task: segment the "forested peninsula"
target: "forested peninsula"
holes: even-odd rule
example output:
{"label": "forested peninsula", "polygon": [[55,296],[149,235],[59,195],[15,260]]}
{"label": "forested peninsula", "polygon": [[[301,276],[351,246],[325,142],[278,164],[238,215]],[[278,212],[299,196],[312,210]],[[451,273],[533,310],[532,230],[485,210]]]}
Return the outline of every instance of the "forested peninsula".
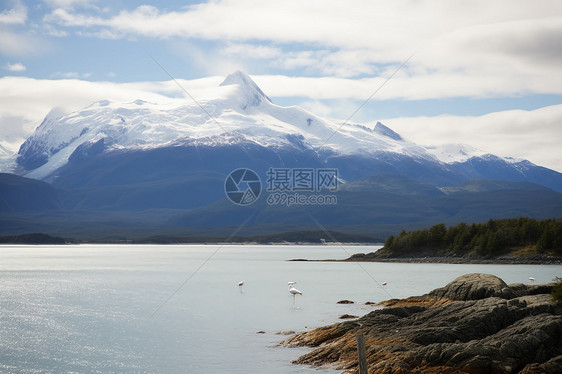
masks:
{"label": "forested peninsula", "polygon": [[437,224],[427,229],[411,231],[389,236],[385,241],[384,247],[376,252],[354,255],[347,261],[400,261],[423,262],[435,261],[440,262],[479,262],[542,263],[560,263],[562,259],[562,220],[556,219],[537,220],[523,217],[515,219],[490,220],[485,223],[475,223],[471,224],[461,223],[455,226],[447,227],[443,224]]}

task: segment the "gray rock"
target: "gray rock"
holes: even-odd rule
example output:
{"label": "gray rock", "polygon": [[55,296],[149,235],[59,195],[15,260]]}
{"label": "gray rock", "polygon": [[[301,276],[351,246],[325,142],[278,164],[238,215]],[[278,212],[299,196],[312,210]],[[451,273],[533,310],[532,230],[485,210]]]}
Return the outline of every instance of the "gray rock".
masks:
{"label": "gray rock", "polygon": [[451,282],[444,287],[431,291],[428,295],[446,298],[453,300],[477,300],[492,297],[499,297],[507,299],[516,297],[515,292],[501,279],[493,275],[487,274],[474,273],[461,276]]}
{"label": "gray rock", "polygon": [[507,373],[518,372],[530,363],[545,362],[554,356],[562,355],[562,317],[548,314],[542,314],[524,318],[494,334],[464,343],[429,345],[409,351],[405,359],[410,365],[426,361],[432,363],[432,365],[453,367],[468,371],[479,371],[499,373]]}
{"label": "gray rock", "polygon": [[545,294],[549,294],[553,292],[554,284],[534,285],[527,285],[520,283],[516,284],[512,284],[508,286],[514,293],[516,297],[530,295]]}

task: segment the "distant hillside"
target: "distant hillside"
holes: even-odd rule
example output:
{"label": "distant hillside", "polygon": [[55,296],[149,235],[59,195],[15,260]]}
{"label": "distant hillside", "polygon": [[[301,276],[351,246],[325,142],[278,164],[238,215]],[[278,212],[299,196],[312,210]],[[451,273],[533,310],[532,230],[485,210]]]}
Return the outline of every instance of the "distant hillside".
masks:
{"label": "distant hillside", "polygon": [[175,244],[176,243],[204,243],[223,242],[227,241],[230,243],[248,243],[250,242],[262,244],[279,243],[285,242],[292,243],[308,243],[317,244],[326,243],[334,241],[344,243],[380,243],[381,240],[370,236],[357,234],[349,234],[333,231],[326,232],[318,230],[301,230],[287,232],[268,234],[245,236],[238,235],[231,237],[223,235],[202,235],[180,236],[155,236],[137,240],[133,243]]}
{"label": "distant hillside", "polygon": [[0,173],[0,212],[28,212],[50,210],[55,210],[60,208],[60,203],[55,189],[48,183],[33,179],[23,177],[12,174]]}
{"label": "distant hillside", "polygon": [[28,234],[5,236],[0,236],[0,244],[65,244],[66,240],[60,237],[55,237],[47,234],[39,233],[31,233],[33,234]]}
{"label": "distant hillside", "polygon": [[[187,175],[179,176],[172,185],[167,182],[122,186],[123,194],[112,195],[110,187],[103,193],[104,205],[99,202],[99,188],[81,187],[79,196],[73,188],[56,188],[42,182],[11,175],[0,178],[0,191],[11,191],[0,195],[4,203],[0,216],[0,234],[8,235],[35,232],[46,232],[73,238],[91,240],[136,240],[149,237],[227,237],[240,227],[239,235],[246,236],[301,231],[327,230],[378,238],[385,238],[402,230],[415,230],[441,223],[455,225],[461,222],[485,222],[491,219],[530,217],[535,219],[562,218],[562,194],[532,183],[491,180],[472,180],[459,185],[442,188],[398,174],[382,173],[340,185],[337,191],[322,191],[322,195],[334,195],[338,203],[331,205],[270,205],[267,201],[268,192],[264,191],[256,202],[247,206],[234,205],[221,191],[223,197],[210,203],[201,198],[202,194],[190,194],[186,186],[196,184],[194,188],[205,189],[207,185],[201,185]],[[218,189],[224,189],[222,176],[208,174]],[[165,189],[154,198],[145,194],[146,188]],[[134,209],[135,204],[128,204],[136,199],[147,200],[144,209]],[[196,208],[187,209],[188,201],[198,201],[204,205]],[[19,210],[6,209],[19,205]]]}
{"label": "distant hillside", "polygon": [[334,194],[337,198],[337,205],[268,205],[264,198],[249,206],[240,207],[233,204],[225,198],[207,206],[182,212],[170,219],[170,226],[209,227],[232,226],[249,219],[248,224],[282,225],[297,224],[315,226],[314,219],[326,226],[369,226],[395,224],[398,230],[406,225],[415,225],[419,227],[430,226],[437,223],[456,224],[463,221],[478,222],[486,221],[491,218],[497,219],[527,216],[540,219],[553,217],[562,218],[562,194],[541,186],[524,182],[478,180],[470,182],[470,189],[464,189],[463,185],[445,192],[433,186],[402,175],[384,173],[370,176],[360,180],[344,184]]}

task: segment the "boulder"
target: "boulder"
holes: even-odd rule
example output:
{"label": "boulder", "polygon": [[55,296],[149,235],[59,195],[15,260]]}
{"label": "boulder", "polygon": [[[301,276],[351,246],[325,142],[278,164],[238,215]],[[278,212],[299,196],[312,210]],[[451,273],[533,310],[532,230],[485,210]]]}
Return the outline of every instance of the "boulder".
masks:
{"label": "boulder", "polygon": [[442,288],[439,288],[430,292],[429,295],[455,300],[460,300],[464,301],[471,300],[477,300],[492,297],[498,297],[508,299],[516,297],[515,292],[501,279],[493,275],[487,274],[473,273],[463,275],[457,278]]}

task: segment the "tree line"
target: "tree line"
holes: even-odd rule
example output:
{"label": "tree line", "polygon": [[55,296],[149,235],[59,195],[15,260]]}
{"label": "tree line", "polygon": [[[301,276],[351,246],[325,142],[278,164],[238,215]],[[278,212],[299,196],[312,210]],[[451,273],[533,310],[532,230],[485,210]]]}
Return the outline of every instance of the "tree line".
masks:
{"label": "tree line", "polygon": [[462,223],[447,228],[444,224],[437,224],[428,229],[418,230],[408,232],[403,231],[397,236],[392,235],[387,238],[381,253],[391,253],[397,255],[415,252],[422,250],[430,250],[441,254],[466,255],[473,254],[484,257],[492,257],[507,253],[514,250],[525,248],[534,251],[538,254],[545,254],[562,255],[562,220],[554,219],[538,220],[530,218],[523,217],[516,219],[505,219],[497,220],[491,219],[485,223],[478,223],[470,224]]}

